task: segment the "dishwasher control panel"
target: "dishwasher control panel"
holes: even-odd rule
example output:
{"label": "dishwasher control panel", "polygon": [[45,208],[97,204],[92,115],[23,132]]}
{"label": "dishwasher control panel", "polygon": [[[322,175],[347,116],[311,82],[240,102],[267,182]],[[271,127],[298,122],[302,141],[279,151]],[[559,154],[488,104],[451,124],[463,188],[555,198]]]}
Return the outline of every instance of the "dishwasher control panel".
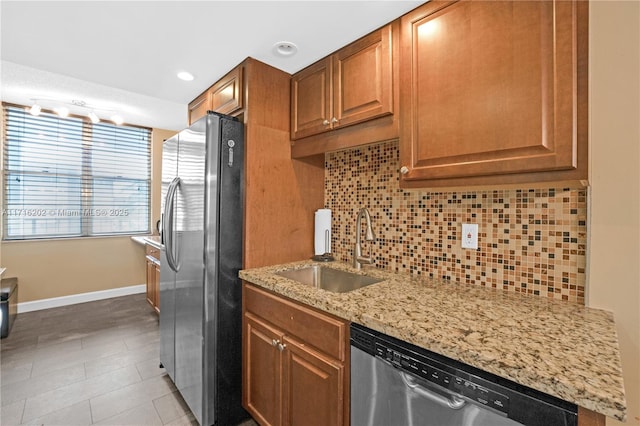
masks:
{"label": "dishwasher control panel", "polygon": [[425,358],[420,359],[416,356],[411,356],[389,347],[385,344],[379,342],[375,342],[375,355],[385,360],[394,366],[434,384],[467,398],[475,402],[499,411],[505,414],[509,413],[509,397],[469,380],[452,373],[450,373],[436,367]]}
{"label": "dishwasher control panel", "polygon": [[350,340],[352,346],[411,376],[416,384],[423,387],[427,390],[447,396],[454,396],[486,408],[495,413],[513,420],[520,424],[531,426],[577,426],[577,405],[485,371],[426,349],[352,322]]}

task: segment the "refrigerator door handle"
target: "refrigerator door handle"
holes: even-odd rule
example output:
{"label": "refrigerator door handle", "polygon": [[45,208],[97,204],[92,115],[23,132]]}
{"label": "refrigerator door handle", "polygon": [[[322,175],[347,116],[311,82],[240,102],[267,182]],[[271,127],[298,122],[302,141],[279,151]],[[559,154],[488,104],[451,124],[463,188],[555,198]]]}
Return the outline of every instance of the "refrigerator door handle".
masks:
{"label": "refrigerator door handle", "polygon": [[177,260],[174,250],[175,246],[174,234],[175,230],[174,217],[174,202],[177,189],[180,184],[180,177],[175,177],[170,184],[168,188],[165,203],[165,207],[163,225],[163,229],[164,243],[166,252],[167,262],[169,266],[174,272],[178,272],[180,268],[180,264]]}

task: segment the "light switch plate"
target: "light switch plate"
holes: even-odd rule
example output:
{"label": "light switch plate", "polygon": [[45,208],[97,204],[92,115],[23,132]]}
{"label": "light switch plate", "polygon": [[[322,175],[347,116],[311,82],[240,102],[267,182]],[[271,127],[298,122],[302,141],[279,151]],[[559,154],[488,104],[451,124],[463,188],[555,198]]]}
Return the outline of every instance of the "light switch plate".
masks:
{"label": "light switch plate", "polygon": [[462,223],[462,248],[472,249],[477,250],[478,248],[478,224],[472,224]]}

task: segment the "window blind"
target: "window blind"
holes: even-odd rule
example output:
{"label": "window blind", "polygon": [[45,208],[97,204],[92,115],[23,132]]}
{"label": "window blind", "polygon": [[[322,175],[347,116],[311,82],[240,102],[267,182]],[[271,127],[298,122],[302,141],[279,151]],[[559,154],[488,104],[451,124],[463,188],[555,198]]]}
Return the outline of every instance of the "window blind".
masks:
{"label": "window blind", "polygon": [[35,117],[22,107],[4,105],[3,139],[4,143],[4,209],[3,214],[4,240],[75,237],[144,233],[150,232],[150,130],[146,128],[99,123],[94,124],[87,119],[73,117],[61,118],[54,114],[44,112]]}

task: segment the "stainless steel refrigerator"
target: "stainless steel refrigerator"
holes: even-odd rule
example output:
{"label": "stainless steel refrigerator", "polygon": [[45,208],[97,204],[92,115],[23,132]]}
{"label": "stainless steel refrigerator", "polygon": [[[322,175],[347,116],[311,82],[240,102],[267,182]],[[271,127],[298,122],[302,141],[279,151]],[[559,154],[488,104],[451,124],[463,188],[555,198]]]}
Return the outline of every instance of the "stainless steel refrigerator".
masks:
{"label": "stainless steel refrigerator", "polygon": [[241,284],[237,275],[242,263],[243,190],[244,184],[243,145],[244,137],[243,124],[231,117],[209,112],[207,115],[163,144],[162,179],[163,194],[162,209],[162,239],[164,246],[161,258],[160,291],[160,361],[198,421],[202,425],[234,425],[249,417],[241,405]]}

